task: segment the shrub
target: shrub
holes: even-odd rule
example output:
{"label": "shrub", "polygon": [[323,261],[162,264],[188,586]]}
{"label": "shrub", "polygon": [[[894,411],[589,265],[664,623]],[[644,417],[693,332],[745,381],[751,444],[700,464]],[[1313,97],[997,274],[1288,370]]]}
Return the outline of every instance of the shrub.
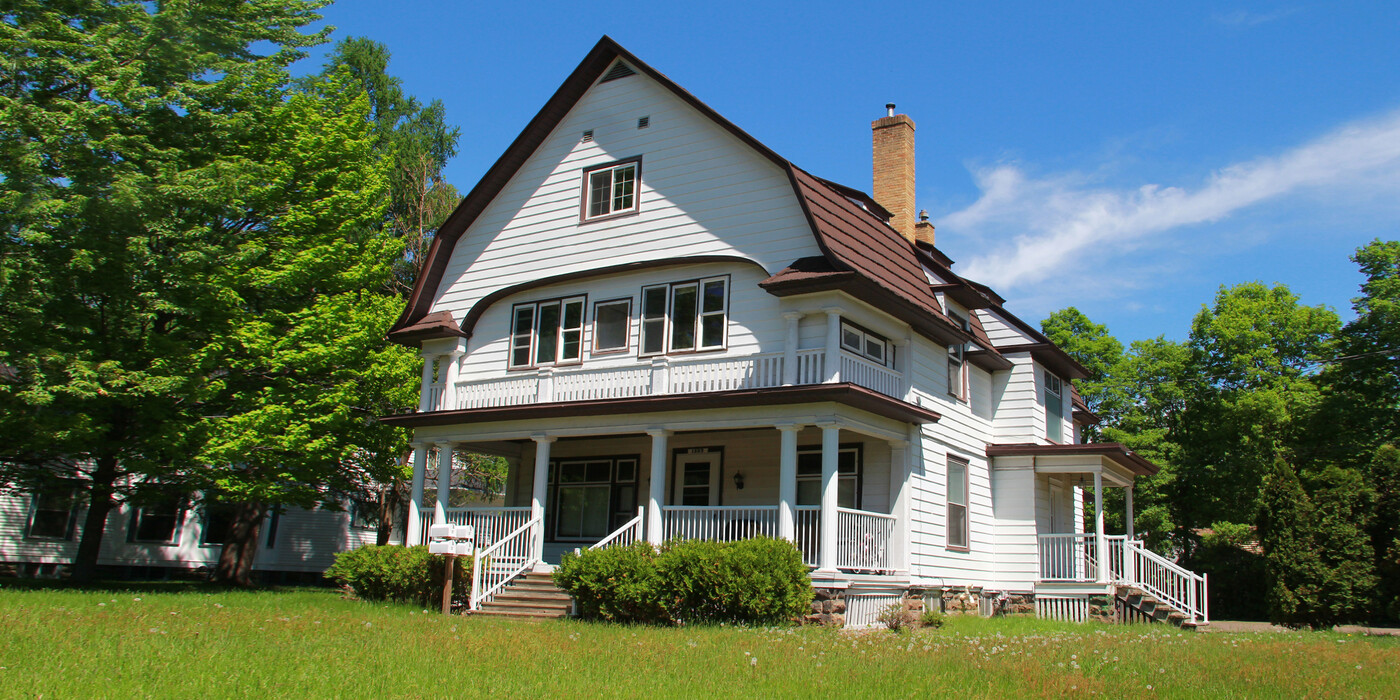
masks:
{"label": "shrub", "polygon": [[553,575],[554,583],[574,597],[579,613],[582,617],[624,622],[648,622],[665,619],[657,592],[656,551],[648,542],[637,542],[627,546],[584,551],[578,554],[566,553]]}
{"label": "shrub", "polygon": [[645,543],[566,555],[554,576],[556,584],[575,598],[580,614],[585,617],[634,622],[735,622],[769,624],[788,621],[806,612],[814,593],[799,551],[789,542],[764,537],[730,543],[684,540],[670,541],[658,551]]}
{"label": "shrub", "polygon": [[[425,605],[430,601],[440,601],[443,582],[445,557],[429,554],[427,546],[368,545],[336,555],[334,564],[323,575],[348,588],[362,600],[377,601],[386,600]],[[470,593],[471,559],[457,558],[454,570],[453,595],[455,599],[464,599]]]}
{"label": "shrub", "polygon": [[884,625],[890,630],[896,632],[907,630],[914,621],[914,615],[906,609],[901,601],[887,606],[877,615],[877,621]]}
{"label": "shrub", "polygon": [[924,610],[920,617],[920,622],[921,626],[934,629],[942,627],[945,622],[945,617],[943,613],[934,609],[929,608]]}

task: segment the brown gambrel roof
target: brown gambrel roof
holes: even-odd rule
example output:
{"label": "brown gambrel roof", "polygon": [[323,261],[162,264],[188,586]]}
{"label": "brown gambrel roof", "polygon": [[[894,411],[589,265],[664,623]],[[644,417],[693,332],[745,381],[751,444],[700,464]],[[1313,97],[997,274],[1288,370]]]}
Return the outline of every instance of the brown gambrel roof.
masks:
{"label": "brown gambrel roof", "polygon": [[618,58],[649,77],[786,172],[832,274],[798,284],[794,277],[766,281],[763,288],[780,295],[838,287],[887,311],[914,327],[916,331],[941,343],[966,342],[973,339],[944,316],[923,275],[914,245],[884,222],[885,211],[862,192],[817,178],[803,171],[718,114],[694,96],[605,36],[601,39],[473,189],[465,197],[436,234],[406,308],[388,335],[397,342],[414,343],[425,339],[424,323],[456,242],[605,70]]}

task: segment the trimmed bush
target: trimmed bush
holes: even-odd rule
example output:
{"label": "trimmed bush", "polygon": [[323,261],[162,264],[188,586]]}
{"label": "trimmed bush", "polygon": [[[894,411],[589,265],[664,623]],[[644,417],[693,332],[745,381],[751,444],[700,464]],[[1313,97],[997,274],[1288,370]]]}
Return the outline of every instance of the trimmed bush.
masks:
{"label": "trimmed bush", "polygon": [[[336,555],[335,563],[324,573],[325,577],[349,588],[359,598],[370,601],[395,601],[423,605],[441,600],[445,557],[429,554],[427,546],[367,545]],[[464,599],[470,592],[471,559],[457,558],[454,570],[453,593],[455,599]]]}
{"label": "trimmed bush", "polygon": [[567,555],[554,575],[556,584],[575,597],[581,616],[615,621],[772,624],[790,621],[807,612],[814,593],[799,551],[789,542],[765,537],[729,543],[674,539],[657,551],[645,543]]}
{"label": "trimmed bush", "polygon": [[923,627],[936,629],[943,626],[946,619],[944,614],[937,610],[930,608],[926,608],[920,616],[920,623]]}

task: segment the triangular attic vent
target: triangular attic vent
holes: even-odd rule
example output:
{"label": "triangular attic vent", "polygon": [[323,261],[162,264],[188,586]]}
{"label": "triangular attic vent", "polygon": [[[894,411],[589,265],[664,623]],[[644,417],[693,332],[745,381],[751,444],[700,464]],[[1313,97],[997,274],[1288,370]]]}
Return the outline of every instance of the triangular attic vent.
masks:
{"label": "triangular attic vent", "polygon": [[625,63],[619,60],[607,71],[599,82],[602,83],[634,75],[637,72]]}

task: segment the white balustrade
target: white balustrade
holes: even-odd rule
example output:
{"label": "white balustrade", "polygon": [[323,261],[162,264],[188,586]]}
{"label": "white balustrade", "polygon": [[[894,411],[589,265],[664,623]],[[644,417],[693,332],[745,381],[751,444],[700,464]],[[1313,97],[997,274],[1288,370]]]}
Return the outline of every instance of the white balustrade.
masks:
{"label": "white balustrade", "polygon": [[[1097,580],[1100,558],[1097,553],[1094,533],[1039,534],[1040,577],[1042,581],[1063,581],[1092,582]],[[1105,536],[1108,549],[1109,580],[1114,583],[1123,579],[1124,536]]]}
{"label": "white balustrade", "polygon": [[778,506],[724,506],[716,507],[694,506],[662,506],[664,539],[680,538],[728,542],[759,536],[776,538],[778,534]]}
{"label": "white balustrade", "polygon": [[463,383],[459,383],[457,389],[457,408],[462,409],[511,406],[536,403],[539,389],[539,378],[534,374],[524,376]]}
{"label": "white balustrade", "polygon": [[494,544],[507,534],[513,531],[529,520],[531,508],[527,507],[506,507],[490,508],[482,507],[446,508],[446,523],[454,525],[471,525],[475,530],[477,546],[485,548]]}
{"label": "white balustrade", "polygon": [[782,357],[779,353],[713,360],[673,361],[670,370],[669,393],[678,394],[782,386]]}
{"label": "white balustrade", "polygon": [[794,506],[794,532],[795,542],[803,557],[804,564],[811,567],[819,566],[820,542],[820,506]]}
{"label": "white balustrade", "polygon": [[1208,623],[1208,580],[1206,576],[1194,573],[1145,548],[1142,542],[1137,540],[1124,543],[1126,555],[1131,557],[1133,577],[1127,584],[1138,588],[1189,616],[1191,622]]}
{"label": "white balustrade", "polygon": [[599,369],[563,371],[556,369],[553,380],[553,401],[577,401],[634,397],[650,394],[651,368],[647,366],[618,369],[607,368]]}
{"label": "white balustrade", "polygon": [[505,534],[490,547],[477,549],[473,558],[472,583],[469,604],[470,610],[479,610],[482,603],[488,602],[511,580],[540,560],[540,552],[536,550],[535,528],[542,527],[541,517],[527,519],[523,525]]}
{"label": "white balustrade", "polygon": [[427,386],[427,396],[426,404],[429,410],[441,410],[442,404],[442,399],[445,388],[444,384],[436,383]]}
{"label": "white balustrade", "polygon": [[901,397],[901,375],[888,368],[865,359],[844,353],[841,357],[841,378],[843,382],[853,383],[879,393],[894,397]]}
{"label": "white balustrade", "polygon": [[1128,539],[1124,536],[1106,536],[1107,558],[1098,557],[1094,533],[1076,534],[1039,534],[1040,580],[1047,582],[1096,582],[1100,562],[1106,562],[1110,583],[1138,588],[1188,616],[1192,622],[1208,622],[1208,589],[1206,576],[1194,573],[1144,547],[1141,541]]}
{"label": "white balustrade", "polygon": [[638,507],[638,515],[595,544],[591,545],[588,549],[602,549],[614,546],[628,546],[643,539],[643,525],[645,521],[645,507]]}
{"label": "white balustrade", "polygon": [[891,515],[844,508],[837,508],[837,568],[867,571],[887,571],[893,568],[890,552],[890,542],[895,529],[896,518]]}

